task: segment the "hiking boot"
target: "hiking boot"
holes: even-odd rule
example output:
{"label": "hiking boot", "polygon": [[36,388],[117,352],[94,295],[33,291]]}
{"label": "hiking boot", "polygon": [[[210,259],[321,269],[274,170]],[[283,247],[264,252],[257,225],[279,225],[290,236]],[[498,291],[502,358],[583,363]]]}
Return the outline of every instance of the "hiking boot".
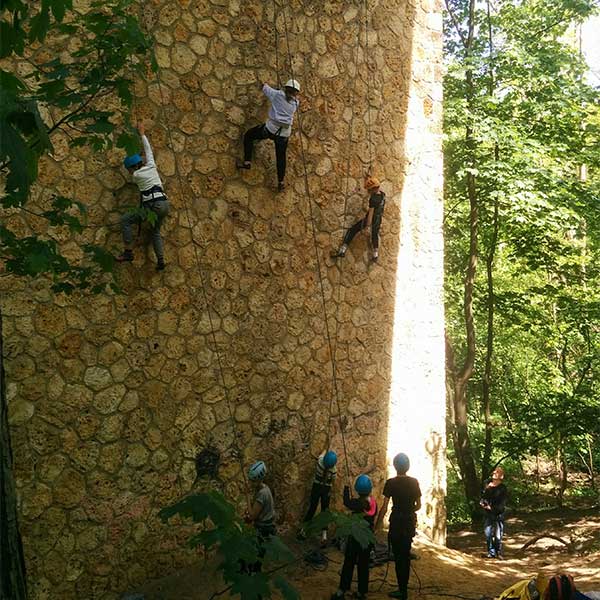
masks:
{"label": "hiking boot", "polygon": [[296,539],[299,541],[305,541],[307,538],[306,534],[303,528],[302,528],[297,532],[296,537]]}
{"label": "hiking boot", "polygon": [[278,184],[277,191],[279,192],[283,192],[285,189],[285,185],[283,181],[279,181]]}
{"label": "hiking boot", "polygon": [[251,168],[251,164],[250,162],[242,161],[236,161],[236,168],[241,169],[249,170]]}
{"label": "hiking boot", "polygon": [[164,270],[166,265],[165,264],[164,259],[160,258],[162,259],[158,259],[156,269],[157,271],[161,271]]}
{"label": "hiking boot", "polygon": [[121,255],[117,256],[115,260],[120,263],[127,262],[132,262],[134,259],[132,250],[126,249]]}
{"label": "hiking boot", "polygon": [[388,597],[394,598],[398,598],[402,600],[407,600],[407,591],[397,590],[388,593]]}
{"label": "hiking boot", "polygon": [[345,597],[345,593],[340,590],[339,590],[332,594],[332,595],[330,600],[343,600]]}

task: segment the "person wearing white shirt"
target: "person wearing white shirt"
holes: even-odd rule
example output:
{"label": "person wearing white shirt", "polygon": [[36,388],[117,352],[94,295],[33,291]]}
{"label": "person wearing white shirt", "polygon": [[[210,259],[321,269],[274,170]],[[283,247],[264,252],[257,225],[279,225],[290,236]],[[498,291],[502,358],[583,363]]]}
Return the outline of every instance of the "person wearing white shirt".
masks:
{"label": "person wearing white shirt", "polygon": [[278,190],[282,191],[284,187],[284,181],[286,169],[286,152],[294,116],[299,104],[297,96],[300,90],[300,84],[295,79],[290,79],[285,85],[283,90],[274,89],[265,83],[261,85],[262,90],[271,103],[266,123],[257,126],[247,131],[244,136],[244,163],[238,163],[238,168],[250,169],[251,165],[254,142],[266,139],[274,140],[275,147],[278,183]]}
{"label": "person wearing white shirt", "polygon": [[[169,211],[169,206],[155,162],[151,146],[145,134],[145,128],[143,123],[138,123],[138,129],[143,145],[143,157],[139,154],[127,156],[124,161],[124,166],[131,175],[133,182],[137,185],[140,192],[140,208],[146,210],[124,214],[121,220],[122,234],[125,248],[123,253],[115,259],[119,262],[133,262],[133,256],[132,245],[133,241],[132,228],[133,224],[140,224],[145,220],[149,220],[152,225],[152,236],[153,246],[157,261],[157,270],[163,270],[165,267],[162,237],[160,232],[162,224]],[[148,219],[149,211],[154,215]]]}

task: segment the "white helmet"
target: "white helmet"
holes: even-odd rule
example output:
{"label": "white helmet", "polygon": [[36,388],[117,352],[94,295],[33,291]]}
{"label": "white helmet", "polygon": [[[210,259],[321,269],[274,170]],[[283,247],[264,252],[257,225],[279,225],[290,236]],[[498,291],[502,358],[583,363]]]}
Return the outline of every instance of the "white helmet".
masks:
{"label": "white helmet", "polygon": [[294,79],[290,79],[286,82],[285,86],[296,90],[299,92],[300,90],[300,85],[298,81]]}
{"label": "white helmet", "polygon": [[257,461],[249,468],[248,476],[251,481],[258,481],[264,479],[267,471],[265,463],[262,461]]}

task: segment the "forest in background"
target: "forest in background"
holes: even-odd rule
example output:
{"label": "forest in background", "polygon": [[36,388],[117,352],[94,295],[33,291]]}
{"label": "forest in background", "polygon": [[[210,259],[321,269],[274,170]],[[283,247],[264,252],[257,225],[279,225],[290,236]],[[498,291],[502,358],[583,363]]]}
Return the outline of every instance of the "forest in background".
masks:
{"label": "forest in background", "polygon": [[482,484],[497,463],[506,468],[512,506],[561,506],[580,496],[597,503],[597,466],[600,461],[600,332],[599,231],[600,91],[586,81],[588,69],[580,47],[580,24],[598,9],[591,0],[446,0],[445,25],[446,73],[444,83],[445,234],[446,252],[445,279],[449,468],[448,499],[449,523],[466,521],[475,511]]}

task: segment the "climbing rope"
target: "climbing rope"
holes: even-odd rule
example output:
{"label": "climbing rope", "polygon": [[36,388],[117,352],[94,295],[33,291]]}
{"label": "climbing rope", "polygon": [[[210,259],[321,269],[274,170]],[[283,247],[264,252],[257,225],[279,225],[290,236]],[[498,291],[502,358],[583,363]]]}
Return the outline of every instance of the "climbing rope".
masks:
{"label": "climbing rope", "polygon": [[[311,226],[318,278],[322,304],[327,341],[329,350],[332,374],[332,393],[336,399],[340,429],[344,452],[347,479],[349,484],[351,482],[347,449],[343,425],[341,417],[342,413],[339,396],[336,365],[331,336],[325,296],[322,271],[317,238],[312,196],[310,190],[304,145],[302,134],[303,133],[301,111],[298,111],[298,124],[301,156],[303,168],[303,176],[306,195],[308,199]],[[287,53],[292,79],[295,79],[289,36],[286,9],[284,5],[283,12],[283,16]]]}
{"label": "climbing rope", "polygon": [[[216,336],[216,332],[210,309],[206,283],[198,252],[198,243],[194,238],[194,231],[191,211],[187,197],[183,192],[185,188],[178,162],[175,160],[175,170],[179,185],[179,193],[184,196],[183,205],[186,212],[187,224],[189,230],[202,289],[202,293],[210,325],[210,333],[214,347],[221,383],[223,389],[233,434],[233,446],[239,462],[240,469],[244,484],[244,493],[248,509],[251,505],[248,492],[248,482],[244,466],[242,453],[239,444],[240,437],[236,423],[228,390],[226,384],[223,365]],[[156,71],[156,80],[158,85],[162,111],[171,149],[175,148],[173,141],[172,131],[166,113],[166,104],[158,65]],[[154,47],[154,37],[152,33],[152,39]]]}
{"label": "climbing rope", "polygon": [[279,42],[277,22],[277,5],[276,0],[273,0],[273,25],[275,37],[275,46],[276,68],[276,74],[277,82],[279,89],[281,86],[279,52]]}
{"label": "climbing rope", "polygon": [[369,61],[368,21],[369,17],[369,7],[368,0],[364,0],[365,34],[365,46],[364,50],[365,56],[365,63],[367,70],[367,76],[366,80],[367,90],[367,131],[369,154],[369,166],[367,174],[370,174],[373,167],[373,147],[372,138],[371,115],[371,84],[372,70]]}
{"label": "climbing rope", "polygon": [[[346,170],[344,200],[343,215],[343,232],[345,233],[347,227],[346,222],[347,220],[350,179],[351,159],[352,136],[354,125],[355,112],[354,108],[356,103],[353,100],[353,93],[356,87],[356,84],[349,94],[349,103],[351,110],[351,115],[349,125],[349,130],[348,147],[346,161]],[[337,286],[337,290],[335,322],[336,326],[335,333],[335,358],[337,359],[339,324],[339,309],[341,302],[341,285],[343,278],[344,265],[345,261],[341,260],[339,264],[339,277]],[[358,75],[358,66],[361,37],[361,21],[359,16],[357,23],[357,44],[355,49],[354,62],[355,67]],[[330,417],[328,428],[330,425],[332,410],[333,396],[332,396],[329,409]],[[328,440],[330,434],[328,429]],[[355,77],[355,82],[358,78],[359,77]]]}

